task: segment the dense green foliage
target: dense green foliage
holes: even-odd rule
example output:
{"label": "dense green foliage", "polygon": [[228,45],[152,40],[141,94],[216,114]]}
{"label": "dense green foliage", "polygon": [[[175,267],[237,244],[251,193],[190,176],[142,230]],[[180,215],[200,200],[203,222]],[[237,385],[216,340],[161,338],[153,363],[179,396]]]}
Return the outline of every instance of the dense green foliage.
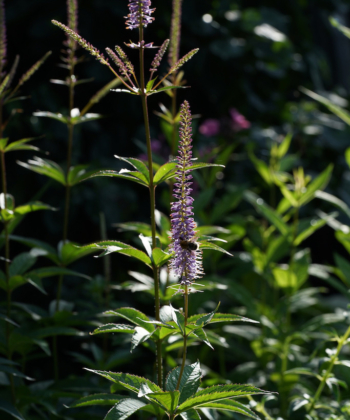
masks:
{"label": "dense green foliage", "polygon": [[[141,418],[161,418],[167,412],[171,418],[216,420],[220,417],[273,419],[346,420],[350,415],[349,325],[350,253],[349,139],[350,114],[347,100],[349,85],[345,57],[350,49],[349,29],[329,17],[349,13],[349,6],[341,1],[300,0],[282,3],[274,1],[184,0],[180,57],[198,47],[200,51],[162,85],[148,84],[154,177],[150,176],[141,101],[134,95],[109,91],[124,89],[123,83],[49,21],[53,19],[63,22],[101,50],[131,40],[137,43],[135,32],[126,32],[123,18],[127,13],[127,0],[80,1],[78,22],[75,18],[75,0],[69,0],[69,19],[65,14],[66,1],[54,2],[16,0],[6,3],[7,50],[0,21],[0,116],[0,148],[2,175],[1,216],[3,230],[0,239],[3,266],[1,271],[0,398],[0,419],[123,419],[134,413]],[[173,89],[169,85],[192,88],[176,89],[177,105],[187,98],[195,115],[193,161],[195,216],[206,275],[190,297],[189,316],[185,315],[183,297],[176,292],[178,279],[168,274],[171,188],[176,169],[175,161],[179,115],[172,108]],[[145,40],[160,46],[170,33],[171,2],[153,0],[156,22],[145,30]],[[153,229],[150,219],[148,190],[156,189],[156,245],[151,250]],[[164,383],[160,383],[154,356],[157,351],[163,355]],[[154,314],[154,297],[158,295],[161,309],[159,319]],[[169,68],[166,54],[159,72],[164,75]],[[156,292],[153,273],[159,271],[160,291]],[[156,50],[146,50],[146,64],[150,64]],[[185,363],[184,340],[187,346],[187,366],[180,370],[181,358]],[[138,51],[127,52],[133,63],[137,63]]]}

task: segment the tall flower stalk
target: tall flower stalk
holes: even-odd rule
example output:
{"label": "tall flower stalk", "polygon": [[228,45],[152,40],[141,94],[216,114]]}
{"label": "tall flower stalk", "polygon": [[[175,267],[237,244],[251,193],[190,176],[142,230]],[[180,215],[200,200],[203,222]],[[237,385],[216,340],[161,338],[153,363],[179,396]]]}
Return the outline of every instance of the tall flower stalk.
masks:
{"label": "tall flower stalk", "polygon": [[[149,189],[150,201],[150,207],[152,250],[156,249],[156,225],[155,184],[153,178],[153,165],[148,108],[147,100],[148,96],[166,90],[178,88],[180,86],[171,86],[162,87],[162,83],[170,76],[178,71],[199,49],[192,50],[183,57],[175,62],[168,71],[157,83],[155,79],[152,79],[154,74],[157,70],[169,44],[168,39],[163,43],[151,64],[150,75],[150,79],[146,86],[145,69],[145,50],[159,47],[153,47],[153,43],[146,43],[144,39],[144,29],[155,19],[151,16],[155,9],[151,9],[151,0],[129,0],[129,13],[126,19],[127,29],[139,29],[139,38],[138,43],[125,44],[130,48],[139,50],[140,73],[138,79],[135,73],[134,67],[122,49],[118,45],[114,48],[116,52],[109,48],[105,48],[107,53],[118,70],[116,70],[100,52],[72,29],[56,21],[52,21],[52,23],[64,30],[69,36],[98,60],[102,64],[107,66],[117,78],[119,78],[127,89],[121,90],[116,90],[130,93],[134,95],[140,96],[142,105],[145,129],[146,144],[147,146],[148,176],[147,185]],[[158,267],[152,259],[152,264],[154,280],[155,304],[155,315],[156,321],[160,321],[160,299]],[[162,387],[163,382],[162,373],[162,342],[158,338],[156,347],[157,349],[157,377],[159,386]]]}
{"label": "tall flower stalk", "polygon": [[[174,255],[170,263],[170,268],[180,279],[180,284],[185,288],[180,290],[184,295],[184,328],[186,333],[188,317],[188,304],[190,287],[195,280],[203,276],[202,261],[202,253],[198,245],[195,241],[196,235],[196,224],[193,218],[193,209],[192,205],[194,200],[191,196],[192,175],[190,170],[192,155],[192,129],[191,125],[192,121],[189,103],[186,101],[181,105],[180,138],[179,149],[177,163],[176,181],[174,184],[173,196],[177,200],[171,204],[171,211],[172,240],[170,248]],[[183,346],[183,356],[181,368],[176,389],[179,389],[183,372],[185,367],[187,350],[187,335],[185,332]]]}

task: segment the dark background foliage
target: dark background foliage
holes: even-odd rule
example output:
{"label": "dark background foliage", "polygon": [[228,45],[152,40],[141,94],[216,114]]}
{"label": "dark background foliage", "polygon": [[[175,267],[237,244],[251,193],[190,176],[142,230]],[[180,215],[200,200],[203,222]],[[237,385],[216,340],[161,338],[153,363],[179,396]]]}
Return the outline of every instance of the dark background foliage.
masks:
{"label": "dark background foliage", "polygon": [[[257,187],[261,196],[268,194],[247,156],[244,146],[251,144],[259,158],[266,159],[272,138],[279,141],[289,130],[294,134],[291,151],[295,157],[294,166],[302,165],[311,176],[319,173],[331,162],[335,163],[335,170],[328,190],[350,204],[349,177],[343,156],[348,144],[349,129],[328,116],[300,92],[299,87],[304,86],[316,91],[336,91],[346,99],[349,95],[350,43],[329,24],[328,17],[333,14],[348,24],[350,8],[348,1],[314,0],[275,1],[184,0],[181,54],[199,46],[200,52],[185,66],[186,80],[191,89],[179,91],[179,100],[188,99],[194,114],[201,114],[197,126],[206,118],[229,119],[229,108],[237,108],[252,124],[251,129],[239,134],[226,130],[214,139],[209,139],[195,131],[195,151],[215,145],[236,144],[235,154],[228,164],[223,183],[218,179],[215,203],[206,206],[209,213],[218,199],[230,185],[244,185]],[[51,84],[50,79],[66,78],[66,71],[58,66],[64,34],[50,23],[51,19],[66,22],[66,1],[12,0],[6,3],[9,61],[20,55],[19,75],[23,73],[49,49],[54,53],[23,89],[23,94],[30,96],[25,102],[11,105],[24,111],[12,119],[5,133],[15,140],[23,137],[46,135],[36,142],[51,160],[61,163],[65,161],[67,132],[63,124],[48,119],[31,116],[34,111],[67,112],[68,93],[64,86]],[[73,162],[90,164],[92,168],[122,168],[113,155],[136,156],[142,154],[143,132],[141,107],[137,99],[129,95],[111,93],[91,111],[105,115],[104,119],[78,126],[75,132]],[[80,184],[73,194],[69,240],[87,244],[101,238],[99,214],[106,214],[109,239],[133,240],[131,236],[119,233],[111,224],[129,221],[149,221],[148,194],[142,187],[102,178]],[[41,200],[57,208],[57,212],[40,212],[28,216],[28,222],[22,224],[17,234],[38,238],[56,245],[62,236],[64,190],[55,184],[44,190],[47,180],[17,165],[16,159],[24,161],[32,157],[32,152],[21,152],[8,158],[8,176],[9,192],[15,196],[18,203],[24,203],[41,191]],[[123,18],[127,13],[127,0],[80,0],[79,5],[79,33],[100,50],[135,39],[136,33],[126,31]],[[93,94],[111,79],[109,71],[81,50],[77,52],[87,58],[76,70],[80,78],[94,78],[93,82],[76,87],[75,105],[81,108]],[[333,249],[342,250],[335,240],[333,231],[326,227],[308,240],[314,262],[331,264]],[[159,45],[168,35],[172,1],[154,1],[156,23],[146,29],[146,40]],[[82,310],[89,291],[83,288],[83,280],[65,282],[63,297],[73,302]],[[113,255],[112,282],[116,284],[127,279],[127,271],[135,268],[135,262],[120,255]],[[88,257],[78,263],[75,268],[92,276],[102,273],[103,262]],[[254,28],[261,24],[269,24],[285,35],[280,41],[275,42],[254,32]],[[120,293],[117,299],[122,303],[153,308],[136,295]],[[28,294],[21,288],[16,299],[46,306],[45,298],[37,294]],[[151,130],[153,139],[162,139],[158,116],[151,114]],[[157,110],[160,102],[169,105],[169,97],[157,95],[150,97],[150,110]],[[65,374],[71,371],[71,357],[65,352]],[[167,214],[168,209],[159,194],[158,208]],[[318,202],[305,211],[305,215],[313,214]],[[12,249],[14,253],[25,249],[15,243]],[[55,293],[55,284],[48,284],[49,293]],[[67,348],[60,340],[61,349]]]}

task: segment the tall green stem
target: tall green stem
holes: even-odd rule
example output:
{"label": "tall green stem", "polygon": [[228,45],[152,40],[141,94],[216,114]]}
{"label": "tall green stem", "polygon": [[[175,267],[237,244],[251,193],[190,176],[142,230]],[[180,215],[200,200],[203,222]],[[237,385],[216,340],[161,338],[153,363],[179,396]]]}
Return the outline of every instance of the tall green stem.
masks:
{"label": "tall green stem", "polygon": [[179,390],[180,385],[185,366],[187,353],[187,336],[186,331],[188,316],[188,287],[189,286],[185,285],[184,302],[185,315],[184,330],[183,355],[182,362],[182,363],[180,372],[176,388],[176,390]]}
{"label": "tall green stem", "polygon": [[[147,147],[149,178],[150,205],[151,215],[152,243],[152,249],[156,248],[156,233],[155,210],[155,187],[153,181],[153,165],[151,143],[149,120],[148,114],[147,97],[145,89],[144,60],[144,49],[142,44],[143,38],[143,27],[141,22],[140,24],[139,31],[140,47],[139,51],[140,69],[140,88],[141,90],[140,95],[142,103],[144,121]],[[152,265],[153,269],[154,279],[155,303],[155,316],[156,320],[160,321],[160,301],[159,286],[158,269],[154,262]],[[157,344],[157,373],[158,385],[162,388],[163,383],[162,374],[162,351],[161,340],[159,338]]]}
{"label": "tall green stem", "polygon": [[[63,227],[63,242],[66,242],[68,237],[69,214],[70,204],[70,187],[68,179],[72,163],[72,154],[74,131],[74,125],[71,121],[72,117],[71,113],[74,106],[74,90],[75,82],[74,78],[75,60],[75,49],[71,48],[69,56],[69,64],[70,68],[69,79],[69,119],[67,124],[68,132],[67,160],[66,171],[65,201]],[[57,342],[57,336],[54,336],[53,341],[54,370],[56,380],[58,380],[59,372],[58,365]],[[59,276],[56,298],[56,312],[59,312],[64,275]]]}
{"label": "tall green stem", "polygon": [[350,335],[350,327],[348,327],[348,328],[344,335],[339,340],[336,353],[331,357],[331,360],[328,368],[320,383],[318,388],[312,401],[307,411],[308,415],[314,409],[315,405],[319,399],[325,386],[328,379],[333,369],[334,365],[338,359],[338,357],[343,347]]}

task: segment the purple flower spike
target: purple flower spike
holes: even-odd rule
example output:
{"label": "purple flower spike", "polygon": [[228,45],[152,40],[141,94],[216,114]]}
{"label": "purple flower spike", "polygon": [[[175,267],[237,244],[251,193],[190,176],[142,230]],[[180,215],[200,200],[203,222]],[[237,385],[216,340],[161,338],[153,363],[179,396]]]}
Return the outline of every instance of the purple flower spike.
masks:
{"label": "purple flower spike", "polygon": [[173,196],[178,200],[171,205],[172,242],[170,248],[175,254],[173,258],[170,262],[170,267],[180,279],[182,285],[190,285],[196,278],[200,278],[203,274],[201,258],[202,254],[196,241],[196,224],[193,218],[192,204],[194,200],[191,196],[192,189],[189,187],[192,185],[190,171],[192,155],[192,130],[191,125],[192,119],[189,104],[186,100],[181,107],[181,112],[179,152],[176,176],[176,181],[174,184]]}
{"label": "purple flower spike", "polygon": [[141,23],[145,27],[155,19],[151,15],[155,9],[150,9],[151,4],[151,0],[130,0],[128,5],[130,12],[126,18],[129,19],[126,21],[127,29],[132,29],[139,28]]}

